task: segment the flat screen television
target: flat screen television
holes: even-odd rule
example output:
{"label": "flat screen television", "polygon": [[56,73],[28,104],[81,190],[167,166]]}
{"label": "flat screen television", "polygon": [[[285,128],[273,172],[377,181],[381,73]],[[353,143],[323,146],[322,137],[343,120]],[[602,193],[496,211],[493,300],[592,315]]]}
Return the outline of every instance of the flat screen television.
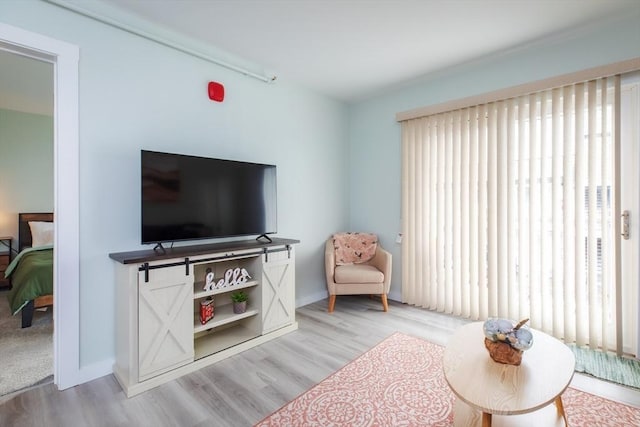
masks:
{"label": "flat screen television", "polygon": [[141,150],[141,243],[145,244],[254,235],[264,237],[277,231],[276,184],[276,165],[271,165]]}

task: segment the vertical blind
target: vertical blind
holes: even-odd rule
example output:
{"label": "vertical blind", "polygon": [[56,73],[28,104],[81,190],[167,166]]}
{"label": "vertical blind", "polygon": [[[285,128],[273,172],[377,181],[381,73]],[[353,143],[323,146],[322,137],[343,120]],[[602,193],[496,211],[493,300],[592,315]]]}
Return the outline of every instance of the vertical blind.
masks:
{"label": "vertical blind", "polygon": [[609,77],[402,122],[402,205],[404,244],[402,250],[402,302],[473,319],[484,319],[495,316],[518,320],[528,318],[532,327],[542,330],[568,342],[621,351],[621,321],[619,291],[619,237],[615,233],[618,204],[619,168],[619,77]]}

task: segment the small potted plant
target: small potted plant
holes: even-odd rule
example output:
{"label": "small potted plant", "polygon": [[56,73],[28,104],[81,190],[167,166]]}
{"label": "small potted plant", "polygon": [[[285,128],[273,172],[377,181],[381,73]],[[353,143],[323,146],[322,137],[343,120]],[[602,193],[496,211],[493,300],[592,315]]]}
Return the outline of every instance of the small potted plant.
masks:
{"label": "small potted plant", "polygon": [[231,299],[233,303],[233,313],[237,314],[245,313],[247,304],[248,296],[244,291],[240,290],[231,294]]}

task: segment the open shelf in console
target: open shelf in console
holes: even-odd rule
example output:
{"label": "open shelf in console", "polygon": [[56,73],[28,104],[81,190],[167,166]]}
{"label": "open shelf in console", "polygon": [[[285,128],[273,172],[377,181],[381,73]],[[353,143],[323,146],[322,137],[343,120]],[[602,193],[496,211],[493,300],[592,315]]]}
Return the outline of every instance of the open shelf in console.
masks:
{"label": "open shelf in console", "polygon": [[250,340],[259,336],[261,334],[256,332],[254,328],[249,327],[242,322],[238,322],[228,327],[213,333],[203,333],[197,336],[194,341],[195,360],[199,359],[218,352]]}
{"label": "open shelf in console", "polygon": [[219,307],[215,307],[214,313],[214,317],[205,324],[201,324],[199,316],[199,313],[195,313],[194,318],[194,333],[197,333],[222,326],[234,322],[257,315],[259,311],[255,309],[248,309],[243,313],[239,314],[233,313],[233,308],[231,304],[227,304]]}
{"label": "open shelf in console", "polygon": [[[193,299],[194,303],[193,317],[194,345],[196,359],[202,358],[262,335],[261,305],[262,301],[260,282],[263,267],[260,253],[253,253],[219,259],[207,260],[195,266],[194,271]],[[237,291],[242,291],[248,295],[246,311],[242,313],[234,313],[231,296]],[[200,321],[200,304],[207,299],[213,299],[214,317],[203,325]],[[213,276],[216,287],[220,281],[227,282],[226,287],[216,288],[208,291],[204,290],[206,277],[210,272]],[[244,283],[238,280],[242,271],[249,275]]]}

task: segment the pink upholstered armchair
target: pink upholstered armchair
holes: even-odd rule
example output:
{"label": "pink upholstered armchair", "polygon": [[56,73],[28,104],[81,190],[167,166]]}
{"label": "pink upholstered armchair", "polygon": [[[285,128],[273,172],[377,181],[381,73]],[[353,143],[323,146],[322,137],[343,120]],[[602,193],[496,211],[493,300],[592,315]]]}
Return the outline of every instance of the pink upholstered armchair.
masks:
{"label": "pink upholstered armchair", "polygon": [[381,296],[384,312],[388,311],[387,295],[390,288],[392,261],[392,255],[382,248],[377,241],[377,236],[373,234],[361,233],[336,233],[327,240],[325,248],[325,268],[327,285],[329,296],[329,304],[328,311],[333,313],[337,295],[350,295],[365,294]]}

